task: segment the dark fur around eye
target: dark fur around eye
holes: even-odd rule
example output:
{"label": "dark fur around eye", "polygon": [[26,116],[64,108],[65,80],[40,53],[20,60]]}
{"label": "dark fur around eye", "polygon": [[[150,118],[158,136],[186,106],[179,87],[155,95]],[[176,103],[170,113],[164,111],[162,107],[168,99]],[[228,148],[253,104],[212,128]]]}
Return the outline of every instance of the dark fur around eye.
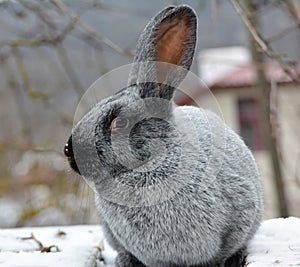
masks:
{"label": "dark fur around eye", "polygon": [[116,118],[119,114],[121,110],[121,107],[115,107],[106,114],[106,116],[100,118],[95,128],[95,132],[96,142],[95,144],[99,158],[103,160],[104,158],[103,152],[104,150],[103,148],[106,146],[110,146],[111,144],[111,131],[110,127],[112,120]]}
{"label": "dark fur around eye", "polygon": [[106,132],[110,134],[110,126],[112,122],[115,118],[117,118],[120,113],[121,109],[121,107],[116,107],[114,108],[108,112],[108,113],[98,124],[102,129],[105,134]]}

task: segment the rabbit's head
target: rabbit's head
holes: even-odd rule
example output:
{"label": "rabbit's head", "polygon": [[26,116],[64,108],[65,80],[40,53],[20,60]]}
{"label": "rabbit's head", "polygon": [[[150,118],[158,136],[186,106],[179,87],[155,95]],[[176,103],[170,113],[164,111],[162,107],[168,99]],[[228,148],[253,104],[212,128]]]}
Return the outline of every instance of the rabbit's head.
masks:
{"label": "rabbit's head", "polygon": [[182,136],[176,127],[176,122],[174,118],[172,97],[176,88],[186,75],[191,65],[195,48],[197,20],[194,12],[189,6],[169,6],[151,19],[140,36],[137,46],[136,55],[129,75],[128,86],[114,95],[99,102],[84,116],[74,128],[71,136],[65,148],[65,153],[73,169],[87,179],[94,182],[99,195],[114,201],[128,204],[133,199],[137,201],[144,201],[146,192],[151,188],[156,188],[150,194],[152,198],[155,192],[160,196],[165,195],[165,191],[169,189],[170,185],[167,181],[172,174],[178,170],[182,155]]}

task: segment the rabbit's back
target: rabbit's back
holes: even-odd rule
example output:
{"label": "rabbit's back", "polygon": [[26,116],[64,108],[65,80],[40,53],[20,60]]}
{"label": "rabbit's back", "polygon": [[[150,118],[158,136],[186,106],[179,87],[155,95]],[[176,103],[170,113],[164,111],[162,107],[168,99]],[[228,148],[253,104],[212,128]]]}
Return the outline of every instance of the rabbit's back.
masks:
{"label": "rabbit's back", "polygon": [[[193,122],[197,130],[200,147],[199,148],[200,162],[206,162],[206,170],[204,176],[201,171],[201,167],[197,169],[196,179],[200,195],[206,188],[212,195],[207,198],[213,200],[213,209],[206,211],[211,214],[210,219],[220,226],[222,235],[222,251],[223,257],[234,251],[244,243],[244,246],[250,240],[258,228],[263,217],[263,192],[260,178],[257,166],[254,158],[251,152],[242,139],[230,128],[223,122],[221,118],[214,113],[204,109],[188,106],[176,108],[187,115]],[[196,193],[195,198],[199,197],[198,201],[209,207],[210,203],[203,202],[203,198]],[[207,151],[203,155],[202,147]],[[175,115],[177,113],[175,108]]]}

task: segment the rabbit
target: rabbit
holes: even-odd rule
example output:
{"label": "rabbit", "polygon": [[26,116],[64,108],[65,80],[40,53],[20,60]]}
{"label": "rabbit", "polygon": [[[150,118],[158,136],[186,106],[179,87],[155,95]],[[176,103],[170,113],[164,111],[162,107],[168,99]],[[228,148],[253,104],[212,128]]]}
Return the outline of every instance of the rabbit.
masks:
{"label": "rabbit", "polygon": [[197,17],[193,9],[186,5],[168,6],[151,19],[139,37],[133,64],[129,74],[127,86],[115,94],[98,102],[75,126],[64,149],[65,154],[73,170],[95,184],[95,201],[106,239],[118,253],[115,264],[118,267],[141,267],[202,266],[237,267],[243,265],[247,254],[247,245],[258,229],[263,217],[263,192],[257,167],[253,155],[240,137],[223,122],[219,116],[210,111],[194,106],[175,106],[173,99],[175,90],[186,76],[192,62],[196,43],[197,27]]}

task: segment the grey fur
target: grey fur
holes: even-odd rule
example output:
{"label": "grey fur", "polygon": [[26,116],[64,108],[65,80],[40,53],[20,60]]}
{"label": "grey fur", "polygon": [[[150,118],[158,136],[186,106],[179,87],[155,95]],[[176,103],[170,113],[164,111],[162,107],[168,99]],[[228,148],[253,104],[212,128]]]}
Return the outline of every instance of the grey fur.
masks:
{"label": "grey fur", "polygon": [[[131,71],[128,88],[109,98],[102,100],[76,125],[72,132],[74,155],[67,155],[74,158],[82,175],[94,182],[97,190],[96,205],[103,224],[105,235],[109,242],[118,252],[116,267],[141,266],[158,267],[181,266],[225,266],[228,258],[233,263],[235,255],[240,256],[259,226],[263,215],[262,189],[256,164],[252,154],[241,139],[213,113],[196,107],[175,107],[170,100],[173,94],[174,88],[184,77],[186,73],[181,71],[178,80],[170,85],[157,85],[153,65],[149,69],[145,68],[144,62],[155,61],[155,48],[153,41],[161,21],[186,14],[191,17],[192,32],[180,65],[186,70],[190,69],[196,40],[196,15],[189,6],[167,7],[149,22],[139,40],[135,60],[136,64]],[[108,129],[112,119],[117,116],[130,118],[130,127],[119,134],[112,134]],[[149,78],[151,83],[145,83]]]}

